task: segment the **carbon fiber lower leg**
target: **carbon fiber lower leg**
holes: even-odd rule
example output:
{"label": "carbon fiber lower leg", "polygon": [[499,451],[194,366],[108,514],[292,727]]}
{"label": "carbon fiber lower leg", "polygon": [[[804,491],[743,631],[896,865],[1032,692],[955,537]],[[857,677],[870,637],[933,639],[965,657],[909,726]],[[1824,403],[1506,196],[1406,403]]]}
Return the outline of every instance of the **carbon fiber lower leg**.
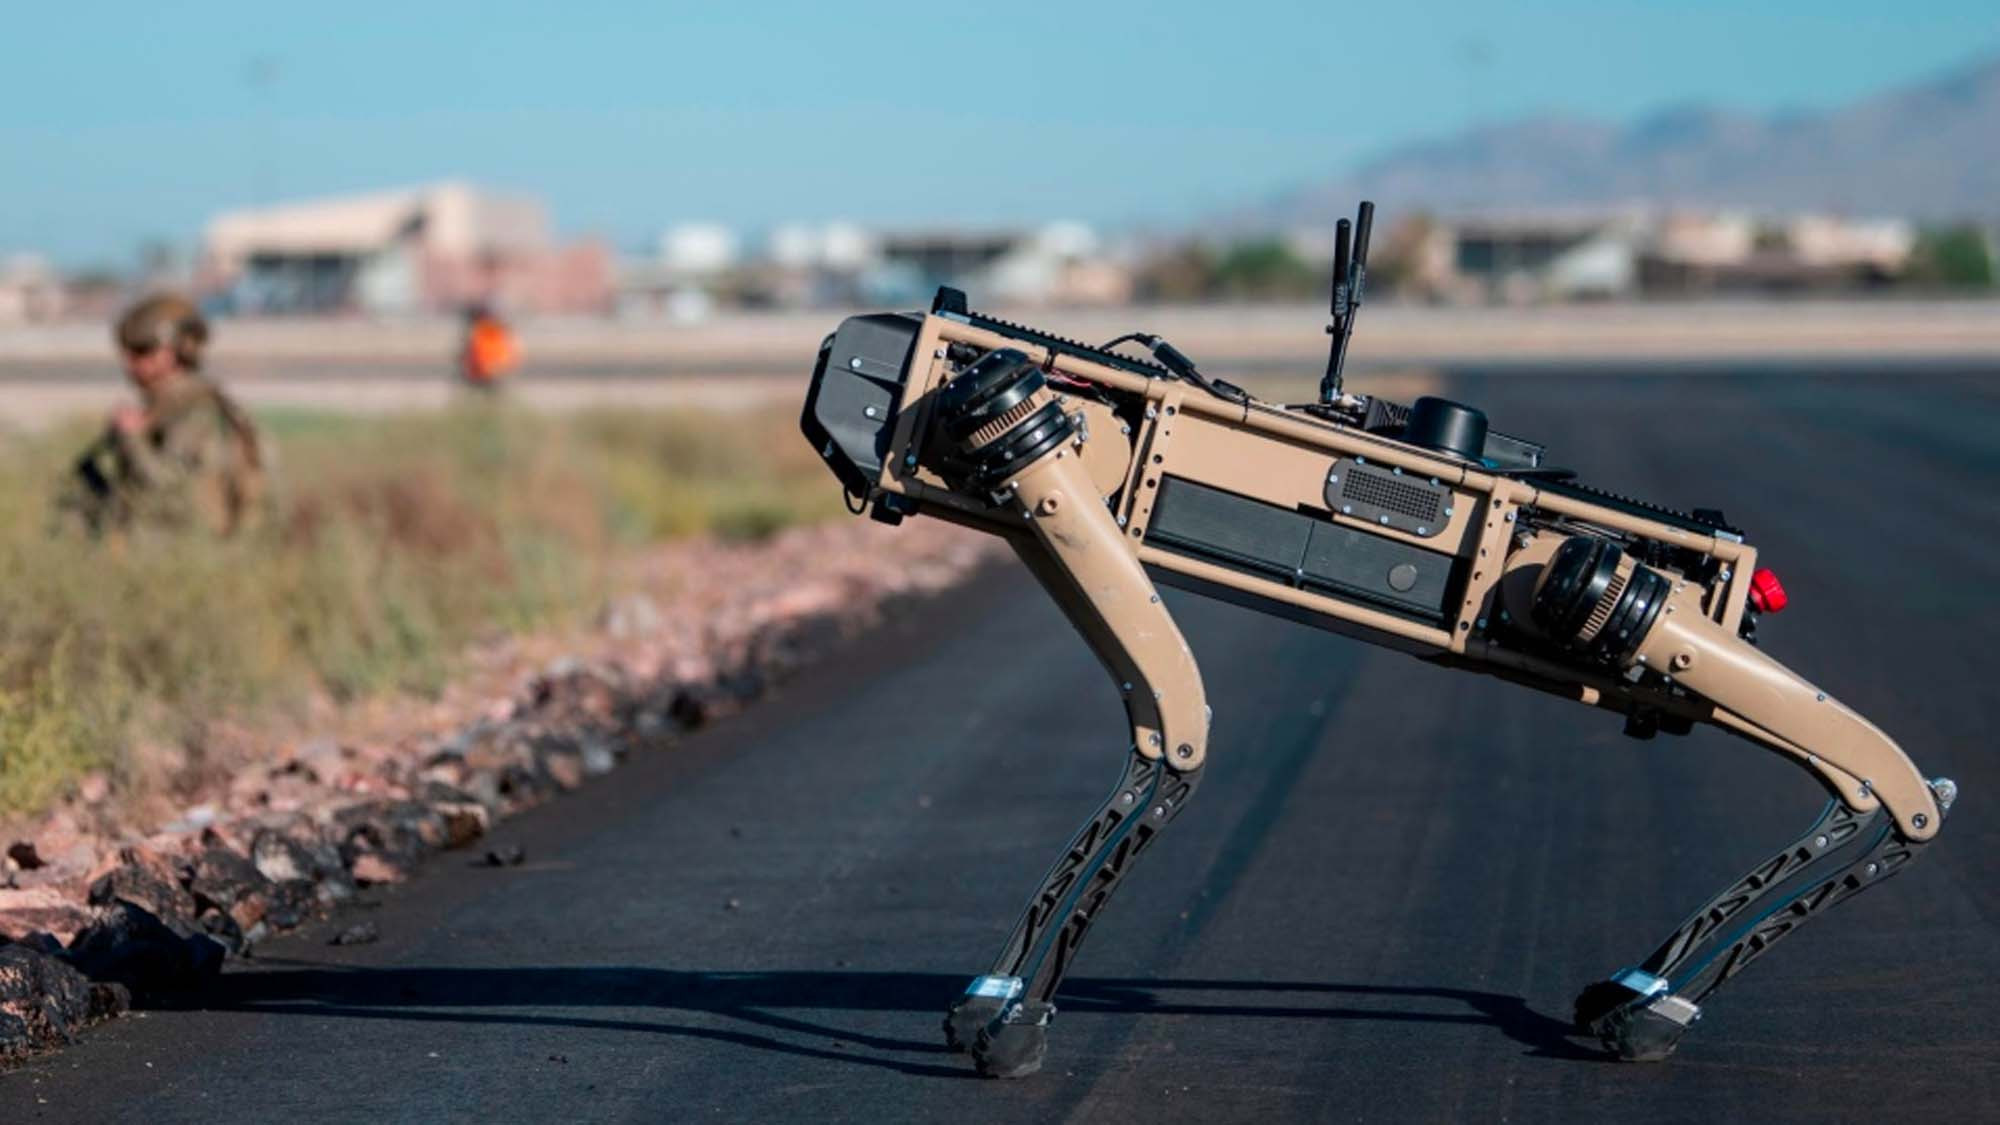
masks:
{"label": "carbon fiber lower leg", "polygon": [[[1819,913],[1900,872],[1921,853],[1928,841],[1908,841],[1883,809],[1858,814],[1834,800],[1803,836],[1735,881],[1688,918],[1639,965],[1586,988],[1577,998],[1574,1018],[1578,1031],[1594,1034],[1622,1058],[1638,1061],[1664,1060],[1701,1013],[1700,1004],[1721,985]],[[1931,782],[1941,810],[1948,810],[1956,789],[1948,780]]]}
{"label": "carbon fiber lower leg", "polygon": [[951,1048],[970,1051],[981,1073],[998,1077],[1020,1077],[1038,1071],[1046,1051],[1046,1027],[1055,1014],[1053,999],[1088,930],[1126,874],[1163,829],[1183,809],[1199,781],[1201,770],[1179,773],[1134,751],[1129,756],[1117,787],[1078,832],[1041,882],[988,974],[976,979],[951,1007],[943,1025]]}

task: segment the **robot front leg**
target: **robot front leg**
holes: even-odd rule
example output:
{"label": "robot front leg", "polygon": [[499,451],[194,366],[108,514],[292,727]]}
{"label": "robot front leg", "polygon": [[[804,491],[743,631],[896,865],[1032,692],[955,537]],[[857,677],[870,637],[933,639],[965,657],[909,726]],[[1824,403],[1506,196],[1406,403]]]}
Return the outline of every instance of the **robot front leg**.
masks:
{"label": "robot front leg", "polygon": [[1055,995],[1089,928],[1133,864],[1188,802],[1205,762],[1209,715],[1199,671],[1181,634],[1075,452],[1081,440],[1033,364],[1023,354],[1002,348],[974,362],[940,393],[937,415],[962,459],[960,470],[967,487],[993,495],[1004,535],[1118,684],[1130,722],[1131,746],[1119,784],[1051,866],[995,962],[951,1007],[944,1024],[948,1045],[970,1051],[982,1074],[1021,1077],[1040,1069]]}
{"label": "robot front leg", "polygon": [[1199,782],[1201,771],[1176,772],[1159,760],[1134,751],[1129,756],[1117,787],[1079,831],[1043,879],[988,974],[978,977],[951,1007],[944,1022],[947,1042],[953,1049],[970,1051],[982,1075],[1018,1078],[1038,1071],[1046,1053],[1048,1025],[1056,1011],[1053,999],[1092,922],[1099,917],[1119,883],[1164,828],[1181,812]]}

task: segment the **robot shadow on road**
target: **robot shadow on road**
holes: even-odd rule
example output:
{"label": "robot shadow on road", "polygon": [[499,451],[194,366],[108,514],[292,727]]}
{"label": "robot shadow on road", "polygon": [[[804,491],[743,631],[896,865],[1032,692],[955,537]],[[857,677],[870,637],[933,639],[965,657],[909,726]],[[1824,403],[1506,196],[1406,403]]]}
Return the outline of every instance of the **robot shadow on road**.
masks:
{"label": "robot shadow on road", "polygon": [[[921,1061],[950,1053],[934,1040],[894,1038],[796,1017],[789,1012],[928,1012],[963,987],[953,974],[867,971],[693,971],[631,967],[413,968],[344,968],[304,962],[265,962],[289,967],[227,975],[200,997],[157,1006],[309,1016],[566,1028],[671,1035],[929,1076],[963,1078],[973,1075],[958,1066]],[[1291,1020],[1357,1020],[1489,1025],[1542,1057],[1605,1061],[1610,1056],[1573,1044],[1567,1022],[1533,1011],[1521,997],[1465,989],[1292,982],[1079,978],[1067,981],[1060,1000],[1069,1013],[1182,1015]],[[1446,1001],[1464,1010],[1417,1010],[1316,1004],[1322,996]],[[737,1019],[765,1032],[687,1023],[654,1022],[636,1014],[648,1009],[670,1009]],[[625,1009],[625,1019],[483,1009]],[[1225,1000],[1182,998],[1201,993],[1223,993]],[[792,1041],[766,1032],[809,1037]]]}

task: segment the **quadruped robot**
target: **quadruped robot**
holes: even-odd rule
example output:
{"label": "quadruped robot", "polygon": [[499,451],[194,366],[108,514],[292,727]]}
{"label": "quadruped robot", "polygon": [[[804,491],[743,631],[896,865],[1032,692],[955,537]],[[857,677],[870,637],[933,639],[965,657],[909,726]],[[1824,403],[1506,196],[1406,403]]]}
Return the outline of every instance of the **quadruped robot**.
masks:
{"label": "quadruped robot", "polygon": [[1950,779],[1927,780],[1884,732],[1754,646],[1757,616],[1784,608],[1783,588],[1718,510],[1677,511],[1597,490],[1544,463],[1543,446],[1490,430],[1480,410],[1432,396],[1404,405],[1343,391],[1341,372],[1363,293],[1373,206],[1363,203],[1357,222],[1338,226],[1329,360],[1317,403],[1271,405],[1200,369],[1164,339],[1136,333],[1093,347],[969,311],[963,293],[941,288],[930,312],[851,316],[820,346],[801,425],[856,507],[892,524],[920,512],[1002,537],[1059,605],[1120,688],[1132,733],[1118,785],[1056,858],[993,964],[947,1011],[945,1037],[985,1074],[1015,1078],[1040,1069],[1061,980],[1120,880],[1195,794],[1207,759],[1210,712],[1197,663],[1158,594],[1154,579],[1623,714],[1627,732],[1642,738],[1711,724],[1794,760],[1827,788],[1832,801],[1804,834],[1704,902],[1643,960],[1581,991],[1575,1024],[1625,1060],[1668,1057],[1714,990],[1819,912],[1903,870],[1936,836],[1957,792]]}

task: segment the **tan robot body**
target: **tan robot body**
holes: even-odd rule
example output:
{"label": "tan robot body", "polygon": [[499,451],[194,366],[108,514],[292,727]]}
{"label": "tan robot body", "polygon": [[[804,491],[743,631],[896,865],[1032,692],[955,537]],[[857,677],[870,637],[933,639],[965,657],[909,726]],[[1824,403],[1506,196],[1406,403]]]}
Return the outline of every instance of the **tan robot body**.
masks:
{"label": "tan robot body", "polygon": [[1626,1058],[1664,1058],[1715,987],[1815,911],[1896,871],[1938,832],[1954,787],[1926,780],[1887,735],[1747,642],[1758,554],[1722,523],[1596,493],[1541,465],[1538,446],[1486,431],[1478,412],[1431,399],[1408,409],[1351,395],[1303,408],[1268,404],[1192,373],[978,316],[947,290],[931,313],[851,317],[823,346],[803,427],[847,489],[887,521],[922,513],[1004,537],[1070,618],[1122,690],[1132,728],[1131,754],[1117,790],[1063,852],[993,967],[951,1008],[946,1034],[989,1074],[1024,1075],[1040,1066],[1056,989],[1090,922],[1136,855],[1188,800],[1208,754],[1208,706],[1195,660],[1158,595],[1155,580],[1291,617],[1444,665],[1482,672],[1627,715],[1633,733],[1678,732],[1703,721],[1795,760],[1825,784],[1834,802],[1804,838],[1705,905],[1645,962],[1583,992],[1577,1022]]}

